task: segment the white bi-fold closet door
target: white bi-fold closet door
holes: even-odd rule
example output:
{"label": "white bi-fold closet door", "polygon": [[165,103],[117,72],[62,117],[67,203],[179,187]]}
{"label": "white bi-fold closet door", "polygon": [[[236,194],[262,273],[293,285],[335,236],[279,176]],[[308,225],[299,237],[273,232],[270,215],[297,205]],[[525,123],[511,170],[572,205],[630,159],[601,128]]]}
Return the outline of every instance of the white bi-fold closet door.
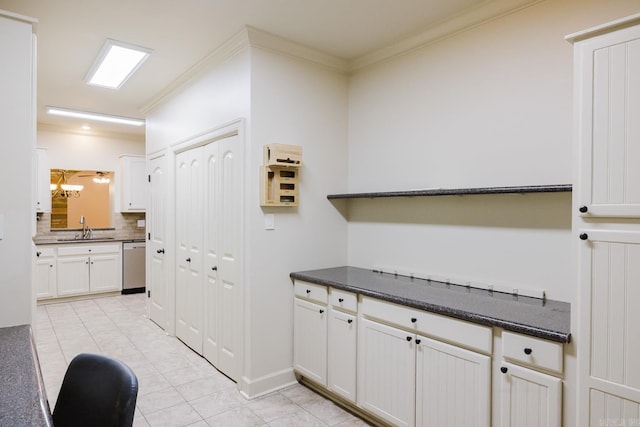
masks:
{"label": "white bi-fold closet door", "polygon": [[240,293],[242,269],[241,264],[242,237],[243,175],[242,145],[238,136],[232,136],[178,153],[176,159],[176,282],[175,297],[176,319],[176,336],[197,352],[201,354],[221,371],[234,380],[239,377],[239,356],[238,351],[241,335],[241,302]]}

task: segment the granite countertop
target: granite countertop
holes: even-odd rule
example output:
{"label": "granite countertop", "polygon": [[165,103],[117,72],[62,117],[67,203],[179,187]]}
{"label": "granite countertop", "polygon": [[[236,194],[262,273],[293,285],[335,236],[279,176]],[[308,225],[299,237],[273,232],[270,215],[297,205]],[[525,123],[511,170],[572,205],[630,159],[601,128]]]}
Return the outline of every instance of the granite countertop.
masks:
{"label": "granite countertop", "polygon": [[36,352],[33,342],[30,325],[0,328],[0,385],[0,426],[52,426],[51,414],[45,393]]}
{"label": "granite countertop", "polygon": [[89,239],[74,239],[71,237],[66,237],[58,238],[49,236],[41,237],[33,237],[33,243],[37,245],[58,244],[85,244],[94,243],[115,242],[119,243],[124,242],[144,242],[145,240],[144,236],[138,237],[133,236],[117,237],[100,237],[100,236]]}
{"label": "granite countertop", "polygon": [[571,339],[570,326],[570,304],[565,302],[526,297],[434,281],[382,273],[355,267],[344,266],[339,267],[290,273],[290,278],[328,286],[456,318],[563,343],[569,343]]}

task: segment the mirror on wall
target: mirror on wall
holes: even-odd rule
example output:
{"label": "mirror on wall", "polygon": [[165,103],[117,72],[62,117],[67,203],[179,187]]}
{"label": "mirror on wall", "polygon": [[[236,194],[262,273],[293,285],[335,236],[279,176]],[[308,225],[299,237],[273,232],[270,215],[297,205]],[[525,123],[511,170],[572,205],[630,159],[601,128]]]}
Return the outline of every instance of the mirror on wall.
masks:
{"label": "mirror on wall", "polygon": [[111,228],[111,203],[113,191],[113,172],[107,171],[51,169],[51,229],[81,229],[80,220],[81,215],[85,217],[87,226],[94,229],[99,228]]}

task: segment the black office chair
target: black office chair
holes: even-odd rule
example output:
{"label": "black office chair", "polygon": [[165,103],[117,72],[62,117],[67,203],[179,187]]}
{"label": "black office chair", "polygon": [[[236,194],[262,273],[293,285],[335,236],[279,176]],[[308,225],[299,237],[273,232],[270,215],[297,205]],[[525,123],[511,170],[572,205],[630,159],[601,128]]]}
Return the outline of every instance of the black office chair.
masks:
{"label": "black office chair", "polygon": [[138,379],[132,370],[122,362],[101,355],[91,354],[79,354],[71,362],[67,369],[56,403],[52,416],[55,427],[78,427],[82,426],[101,427],[132,427],[138,390]]}

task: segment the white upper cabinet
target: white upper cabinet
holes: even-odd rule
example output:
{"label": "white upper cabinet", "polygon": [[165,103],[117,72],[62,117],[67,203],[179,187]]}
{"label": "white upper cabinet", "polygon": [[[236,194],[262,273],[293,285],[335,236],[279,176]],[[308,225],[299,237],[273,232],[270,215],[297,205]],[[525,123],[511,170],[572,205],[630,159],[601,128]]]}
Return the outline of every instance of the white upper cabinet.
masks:
{"label": "white upper cabinet", "polygon": [[576,98],[576,136],[579,148],[580,186],[578,193],[580,213],[585,216],[600,217],[640,217],[640,119],[640,33],[640,25],[576,42],[575,53],[576,73],[576,91],[581,95]]}
{"label": "white upper cabinet", "polygon": [[120,185],[120,212],[145,212],[148,198],[147,185],[146,161],[144,156],[121,155],[120,158],[120,175],[119,179]]}
{"label": "white upper cabinet", "polygon": [[50,172],[47,161],[47,149],[37,148],[36,151],[36,166],[35,170],[36,174],[36,212],[50,212],[51,210]]}

